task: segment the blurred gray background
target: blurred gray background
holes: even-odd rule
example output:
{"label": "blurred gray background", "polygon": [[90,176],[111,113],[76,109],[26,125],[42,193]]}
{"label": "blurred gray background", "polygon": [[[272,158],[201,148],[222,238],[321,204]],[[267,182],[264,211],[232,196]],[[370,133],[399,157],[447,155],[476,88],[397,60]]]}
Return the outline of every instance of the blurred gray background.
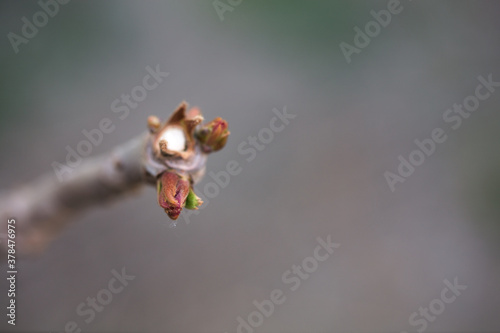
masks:
{"label": "blurred gray background", "polygon": [[[443,112],[474,92],[479,74],[500,82],[499,3],[491,1],[401,1],[402,10],[348,65],[338,45],[343,41],[353,45],[354,26],[362,27],[372,19],[369,11],[386,9],[388,1],[363,2],[244,0],[220,19],[211,1],[177,1],[70,1],[15,54],[7,36],[10,31],[20,35],[23,15],[30,19],[40,8],[36,1],[1,1],[0,26],[3,37],[0,52],[0,188],[5,190],[52,171],[51,162],[65,160],[67,144],[73,147],[84,138],[81,130],[96,128],[103,117],[112,119],[116,127],[92,153],[101,154],[144,131],[148,114],[166,118],[182,100],[201,108],[207,120],[219,116],[227,119],[232,134],[225,149],[209,158],[208,171],[224,170],[228,161],[237,160],[243,169],[188,225],[181,215],[176,228],[157,204],[154,187],[114,204],[97,208],[75,219],[42,256],[18,262],[17,332],[64,332],[66,323],[74,320],[84,332],[236,332],[238,316],[245,318],[256,309],[252,302],[269,299],[272,289],[283,289],[286,299],[255,332],[416,332],[408,322],[411,314],[440,296],[444,279],[457,279],[468,288],[427,327],[425,332],[500,332],[499,202],[500,190],[499,111],[500,91],[494,92],[455,132],[442,119]],[[407,156],[416,147],[413,140],[428,138],[435,127],[444,128],[449,138],[392,193],[383,177],[384,171],[396,171],[399,155]],[[123,121],[111,109],[111,102],[141,83],[148,66],[157,66],[171,74]],[[282,282],[283,273],[313,253],[318,236],[342,244],[295,292]],[[88,324],[75,312],[78,305],[107,287],[113,268],[137,277]],[[284,109],[297,117],[248,163],[237,146],[269,125],[273,108]],[[4,277],[0,281],[1,308],[5,310],[8,285]],[[0,331],[12,331],[1,313]],[[206,176],[197,189],[212,180]]]}

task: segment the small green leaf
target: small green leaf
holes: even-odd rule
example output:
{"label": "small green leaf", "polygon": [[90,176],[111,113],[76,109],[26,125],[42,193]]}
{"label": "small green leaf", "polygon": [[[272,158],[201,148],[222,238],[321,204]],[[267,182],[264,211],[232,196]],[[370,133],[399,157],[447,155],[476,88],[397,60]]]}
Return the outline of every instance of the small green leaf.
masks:
{"label": "small green leaf", "polygon": [[197,210],[199,206],[203,205],[203,201],[196,195],[192,189],[191,187],[186,200],[185,208]]}

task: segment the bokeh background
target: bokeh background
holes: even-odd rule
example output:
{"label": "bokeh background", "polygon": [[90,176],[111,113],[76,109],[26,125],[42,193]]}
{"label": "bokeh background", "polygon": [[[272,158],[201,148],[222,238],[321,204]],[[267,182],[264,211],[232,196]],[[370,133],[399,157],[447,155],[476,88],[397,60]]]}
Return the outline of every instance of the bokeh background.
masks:
{"label": "bokeh background", "polygon": [[[499,117],[500,91],[494,92],[455,132],[441,120],[444,111],[474,92],[479,74],[500,81],[499,2],[488,1],[401,1],[403,9],[348,65],[338,45],[343,41],[353,45],[354,26],[362,27],[372,19],[369,11],[387,9],[387,1],[353,2],[278,0],[244,0],[220,19],[211,1],[197,1],[70,1],[16,54],[6,36],[10,31],[20,35],[23,15],[30,19],[40,8],[36,1],[1,1],[0,6],[0,31],[3,36],[0,51],[0,188],[5,190],[52,171],[52,161],[64,162],[66,145],[74,146],[84,138],[81,130],[95,128],[103,117],[111,118],[117,126],[92,153],[101,154],[142,132],[151,113],[166,118],[183,99],[201,108],[207,120],[219,116],[228,120],[232,134],[225,149],[208,159],[208,171],[222,171],[230,159],[239,161],[243,169],[188,225],[181,216],[175,229],[156,201],[156,189],[148,188],[115,204],[98,207],[75,219],[40,257],[18,262],[17,326],[12,328],[1,316],[0,331],[39,332],[63,332],[68,321],[75,321],[85,332],[236,332],[238,316],[246,318],[255,308],[252,302],[268,299],[272,289],[282,289],[287,299],[255,332],[415,332],[408,320],[411,314],[440,296],[444,279],[457,279],[468,288],[427,327],[426,332],[500,332],[500,261],[499,250],[500,184]],[[435,127],[444,127],[449,138],[393,193],[382,176],[385,171],[396,171],[399,155],[407,156],[415,147],[413,140],[428,138]],[[124,121],[111,111],[111,102],[141,83],[147,66],[157,66],[171,74]],[[282,281],[281,274],[313,253],[317,238],[329,236],[342,246],[293,292]],[[75,312],[76,306],[107,286],[113,268],[137,276],[89,325]],[[298,116],[249,163],[236,147],[269,125],[273,108],[284,109]],[[1,308],[5,310],[8,285],[0,278]],[[208,176],[196,187],[200,188],[211,181]]]}

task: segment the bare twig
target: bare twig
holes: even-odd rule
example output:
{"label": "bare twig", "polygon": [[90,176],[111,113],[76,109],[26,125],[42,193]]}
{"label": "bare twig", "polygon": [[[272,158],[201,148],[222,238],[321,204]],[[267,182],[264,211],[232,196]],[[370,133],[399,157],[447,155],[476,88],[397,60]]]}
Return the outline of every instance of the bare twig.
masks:
{"label": "bare twig", "polygon": [[[147,136],[142,135],[115,149],[110,154],[93,158],[87,160],[61,183],[53,173],[44,175],[32,183],[24,185],[0,197],[0,230],[7,230],[7,220],[11,218],[16,219],[16,249],[21,254],[41,252],[45,247],[57,234],[60,229],[65,226],[69,218],[88,207],[115,199],[141,186],[145,181],[146,177],[141,163]],[[7,242],[3,242],[4,247]]]}

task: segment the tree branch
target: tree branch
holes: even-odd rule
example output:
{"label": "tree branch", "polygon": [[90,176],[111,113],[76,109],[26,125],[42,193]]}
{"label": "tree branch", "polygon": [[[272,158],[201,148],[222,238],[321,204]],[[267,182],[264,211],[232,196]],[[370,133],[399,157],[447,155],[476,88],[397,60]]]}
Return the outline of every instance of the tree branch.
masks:
{"label": "tree branch", "polygon": [[[116,199],[136,189],[146,182],[148,178],[145,172],[143,156],[146,148],[148,135],[146,133],[122,145],[117,147],[108,154],[87,159],[64,180],[60,181],[53,173],[44,175],[32,183],[24,185],[5,194],[0,197],[0,231],[6,232],[8,219],[14,218],[16,222],[16,249],[19,254],[27,254],[40,253],[67,223],[71,217],[89,207]],[[2,241],[2,249],[6,251],[6,242]]]}
{"label": "tree branch", "polygon": [[[203,203],[194,193],[192,186],[204,175],[207,154],[223,149],[229,134],[226,122],[219,117],[202,127],[203,117],[198,109],[194,108],[186,112],[187,105],[184,101],[163,125],[155,115],[148,118],[149,133],[145,133],[114,149],[110,153],[84,160],[66,179],[60,180],[53,174],[47,174],[32,183],[24,185],[0,195],[0,233],[7,233],[8,219],[15,219],[15,229],[16,255],[35,254],[42,252],[68,222],[70,218],[90,207],[108,202],[120,198],[145,184],[157,185],[158,193],[158,203],[173,220],[177,219],[182,209],[197,209]],[[7,242],[0,238],[0,252],[7,251]],[[8,256],[1,254],[0,261],[4,261]]]}

